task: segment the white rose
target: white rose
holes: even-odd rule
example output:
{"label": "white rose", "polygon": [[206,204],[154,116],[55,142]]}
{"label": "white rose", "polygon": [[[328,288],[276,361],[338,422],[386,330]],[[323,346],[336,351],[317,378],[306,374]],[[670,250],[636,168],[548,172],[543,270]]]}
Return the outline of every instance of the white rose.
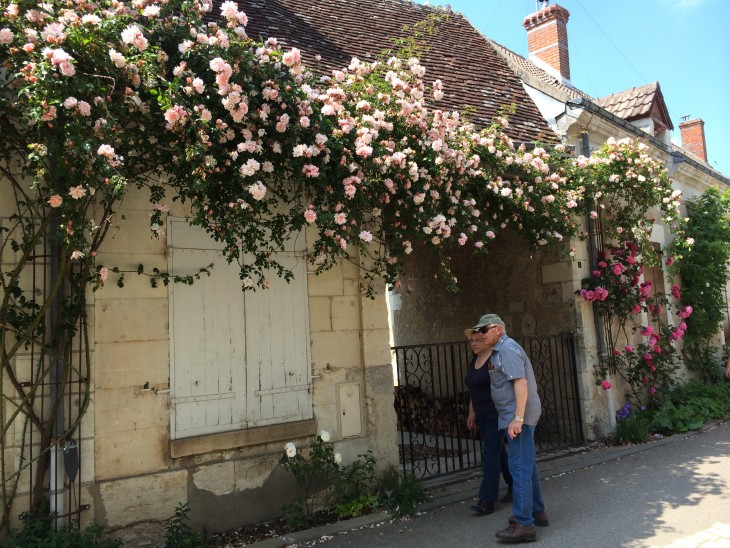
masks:
{"label": "white rose", "polygon": [[331,437],[330,433],[329,432],[325,430],[321,430],[319,435],[323,442],[329,442]]}
{"label": "white rose", "polygon": [[342,461],[342,457],[340,453],[338,452],[334,454],[334,462],[339,465]]}
{"label": "white rose", "polygon": [[292,442],[288,442],[285,446],[286,453],[287,457],[292,458],[296,456],[297,450],[296,445]]}

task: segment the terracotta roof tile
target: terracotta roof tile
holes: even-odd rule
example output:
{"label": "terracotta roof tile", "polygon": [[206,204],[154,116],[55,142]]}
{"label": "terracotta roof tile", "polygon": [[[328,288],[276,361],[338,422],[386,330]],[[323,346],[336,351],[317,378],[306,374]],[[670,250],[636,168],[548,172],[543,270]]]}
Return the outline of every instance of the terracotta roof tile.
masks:
{"label": "terracotta roof tile", "polygon": [[598,99],[596,103],[619,117],[627,119],[631,117],[643,117],[649,114],[655,95],[657,83],[655,82],[639,87],[635,87]]}
{"label": "terracotta roof tile", "polygon": [[[431,14],[448,14],[448,20],[438,22],[438,33],[429,39],[429,50],[423,55],[422,62],[427,69],[426,80],[442,79],[446,94],[437,106],[445,110],[463,110],[466,106],[474,109],[473,122],[486,126],[504,105],[517,104],[517,111],[510,119],[509,136],[520,141],[553,141],[558,140],[524,89],[519,78],[505,61],[463,15],[405,0],[261,0],[239,0],[239,6],[249,17],[247,32],[252,37],[276,37],[283,45],[300,48],[309,66],[326,72],[347,66],[354,55],[364,61],[373,60],[382,50],[393,46],[392,38],[407,36],[402,27],[425,20]],[[214,0],[214,13],[219,13],[220,0]],[[314,59],[316,53],[322,57],[318,64]]]}
{"label": "terracotta roof tile", "polygon": [[658,81],[638,87],[634,87],[624,91],[606,96],[595,101],[600,106],[619,117],[630,121],[650,117],[653,113],[656,117],[657,106],[662,116],[660,122],[672,130],[673,126],[667,112]]}

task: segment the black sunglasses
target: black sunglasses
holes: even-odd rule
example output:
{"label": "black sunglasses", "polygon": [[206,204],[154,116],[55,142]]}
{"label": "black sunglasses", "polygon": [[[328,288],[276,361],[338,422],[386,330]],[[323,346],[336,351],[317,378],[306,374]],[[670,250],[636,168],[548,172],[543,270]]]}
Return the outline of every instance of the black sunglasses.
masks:
{"label": "black sunglasses", "polygon": [[484,326],[472,330],[472,334],[478,334],[476,333],[485,334],[490,330],[497,327],[501,327],[498,325],[493,325],[489,326]]}

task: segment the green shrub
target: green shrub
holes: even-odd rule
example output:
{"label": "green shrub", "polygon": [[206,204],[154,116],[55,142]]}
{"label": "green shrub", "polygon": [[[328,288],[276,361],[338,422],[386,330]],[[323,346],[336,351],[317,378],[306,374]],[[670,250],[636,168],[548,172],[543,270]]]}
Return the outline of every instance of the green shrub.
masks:
{"label": "green shrub", "polygon": [[377,485],[375,472],[376,462],[372,452],[368,450],[349,465],[341,466],[337,473],[338,479],[335,495],[337,501],[336,508],[337,513],[340,518],[351,517],[356,517],[377,506],[378,499],[376,495]]}
{"label": "green shrub", "polygon": [[722,369],[717,362],[717,352],[715,347],[705,340],[690,340],[685,341],[682,349],[683,359],[689,370],[698,372],[704,380],[713,383],[721,380],[721,373]]}
{"label": "green shrub", "polygon": [[339,463],[341,456],[335,452],[330,440],[330,434],[323,430],[315,438],[309,447],[303,451],[297,448],[293,442],[287,443],[278,463],[286,470],[292,473],[304,496],[282,506],[282,510],[286,513],[290,525],[295,526],[303,525],[318,509],[322,508],[326,510],[330,509],[333,503],[333,487],[336,482],[340,468]]}
{"label": "green shrub", "polygon": [[676,384],[666,396],[657,409],[634,411],[627,402],[617,414],[615,440],[616,444],[629,443],[640,443],[647,440],[651,431],[669,435],[699,429],[708,420],[725,418],[730,411],[730,385],[723,383],[708,383],[701,380],[693,379]]}
{"label": "green shrub", "polygon": [[198,532],[193,532],[188,523],[189,519],[189,508],[188,503],[178,503],[173,516],[165,521],[166,537],[165,548],[198,548],[203,546],[202,535]]}
{"label": "green shrub", "polygon": [[688,216],[680,220],[677,229],[684,237],[674,239],[667,247],[668,254],[676,259],[670,270],[670,275],[680,274],[682,279],[681,304],[690,304],[695,309],[686,320],[687,327],[682,351],[684,359],[689,369],[700,373],[705,380],[718,380],[718,370],[713,341],[722,326],[726,310],[725,288],[728,280],[726,265],[730,257],[730,191],[710,187],[699,196],[686,201]]}
{"label": "green shrub", "polygon": [[336,504],[336,513],[340,519],[347,519],[357,517],[371,512],[377,509],[379,503],[377,495],[373,494],[361,494],[355,499],[350,499]]}
{"label": "green shrub", "polygon": [[295,528],[305,527],[312,514],[305,511],[306,504],[303,497],[299,497],[290,503],[284,503],[282,506],[282,510],[285,514],[288,525]]}
{"label": "green shrub", "polygon": [[81,531],[76,525],[68,525],[57,531],[52,526],[52,518],[46,516],[42,518],[34,516],[28,513],[23,513],[20,518],[26,524],[21,531],[12,531],[2,544],[3,548],[22,548],[37,547],[60,548],[87,548],[91,547],[112,548],[122,546],[123,542],[117,539],[102,538],[102,528],[95,524],[91,524]]}
{"label": "green shrub", "polygon": [[382,475],[379,482],[379,488],[381,504],[390,511],[394,518],[398,518],[407,515],[414,515],[418,505],[429,500],[430,497],[422,485],[412,473],[408,473],[402,474],[394,465],[389,465],[385,470]]}
{"label": "green shrub", "polygon": [[[713,415],[707,418],[723,418],[730,410],[730,387],[723,383],[708,383],[700,380],[692,379],[676,385],[674,389],[669,394],[667,399],[677,405],[686,405],[701,402],[709,407],[707,411]],[[711,406],[704,400],[711,400],[715,403]]]}
{"label": "green shrub", "polygon": [[634,412],[625,419],[617,421],[615,436],[615,442],[618,444],[634,443],[635,444],[642,443],[648,440],[650,433],[651,421],[646,412]]}
{"label": "green shrub", "polygon": [[723,383],[712,384],[699,380],[693,379],[676,385],[659,408],[654,412],[652,424],[658,431],[668,434],[679,433],[698,429],[708,420],[724,418],[730,411],[730,387]]}
{"label": "green shrub", "polygon": [[703,421],[703,416],[699,409],[694,405],[684,405],[677,407],[670,401],[665,401],[655,412],[652,419],[652,425],[654,430],[666,434],[681,433],[701,428]]}
{"label": "green shrub", "polygon": [[358,459],[347,465],[340,465],[341,457],[329,444],[329,433],[322,431],[315,439],[306,453],[299,451],[292,442],[286,444],[284,453],[278,462],[293,474],[306,495],[282,506],[289,524],[294,527],[305,526],[313,512],[315,495],[318,488],[326,487],[328,491],[327,501],[334,499],[333,507],[326,504],[320,506],[325,510],[333,508],[340,519],[356,517],[384,507],[396,518],[415,513],[416,507],[430,498],[421,484],[412,473],[403,474],[393,465],[387,466],[380,478],[376,477],[376,460],[371,451],[358,455]]}

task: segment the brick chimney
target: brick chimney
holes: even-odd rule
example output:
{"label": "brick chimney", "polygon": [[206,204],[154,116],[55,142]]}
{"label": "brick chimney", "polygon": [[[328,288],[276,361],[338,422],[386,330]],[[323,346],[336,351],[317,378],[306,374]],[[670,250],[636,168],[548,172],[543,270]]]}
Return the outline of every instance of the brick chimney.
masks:
{"label": "brick chimney", "polygon": [[690,120],[682,121],[679,126],[681,136],[682,148],[694,154],[699,157],[705,162],[707,162],[707,153],[704,129],[704,121],[701,119]]}
{"label": "brick chimney", "polygon": [[545,7],[539,11],[528,16],[523,20],[523,25],[527,31],[529,56],[531,60],[538,59],[553,68],[565,80],[570,80],[570,69],[567,30],[567,24],[570,14],[566,9],[556,4]]}

